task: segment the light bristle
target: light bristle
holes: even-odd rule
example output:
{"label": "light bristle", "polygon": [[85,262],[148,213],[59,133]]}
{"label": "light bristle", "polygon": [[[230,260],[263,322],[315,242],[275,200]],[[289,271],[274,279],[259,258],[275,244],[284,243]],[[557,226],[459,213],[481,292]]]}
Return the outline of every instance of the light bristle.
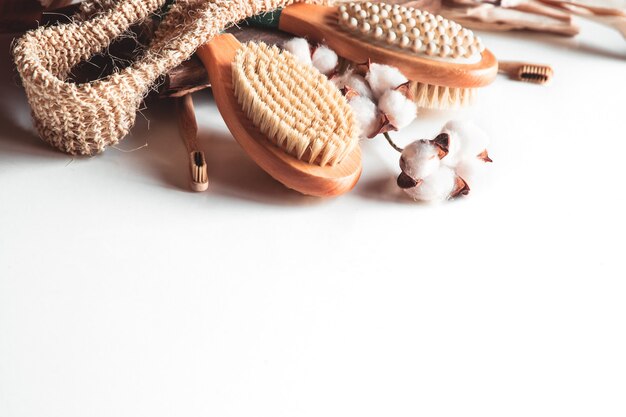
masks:
{"label": "light bristle", "polygon": [[552,68],[548,66],[530,65],[523,65],[518,72],[518,79],[524,81],[533,83],[542,84],[548,83],[551,79],[553,75]]}
{"label": "light bristle", "polygon": [[412,81],[409,83],[410,89],[410,93],[417,105],[424,108],[447,109],[452,109],[466,106],[472,103],[476,93],[476,89],[470,88],[459,88],[445,87]]}
{"label": "light bristle", "polygon": [[479,38],[474,36],[473,32],[452,21],[428,12],[413,8],[381,3],[373,4],[368,2],[364,3],[351,2],[340,6],[338,16],[338,24],[348,31],[358,33],[375,42],[394,48],[405,49],[410,53],[453,60],[478,58],[485,47]]}
{"label": "light bristle", "polygon": [[199,151],[195,151],[190,154],[191,170],[191,176],[192,188],[196,191],[205,191],[208,187],[208,174],[206,160],[203,152]]}
{"label": "light bristle", "polygon": [[238,52],[232,65],[234,93],[243,111],[256,127],[272,142],[294,157],[321,166],[338,164],[358,144],[358,134],[355,118],[349,105],[336,87],[322,74],[313,67],[302,64],[289,52],[281,51],[275,46],[251,42],[244,45]]}

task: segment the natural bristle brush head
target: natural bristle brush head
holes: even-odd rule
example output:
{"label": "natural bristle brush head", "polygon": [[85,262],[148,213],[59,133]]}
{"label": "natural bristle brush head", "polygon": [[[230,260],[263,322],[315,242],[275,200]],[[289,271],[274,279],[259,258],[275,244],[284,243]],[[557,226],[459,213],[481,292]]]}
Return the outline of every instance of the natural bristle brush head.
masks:
{"label": "natural bristle brush head", "polygon": [[207,165],[203,151],[195,151],[191,153],[190,157],[191,179],[191,186],[194,191],[204,191],[208,189],[208,176]]}
{"label": "natural bristle brush head", "polygon": [[517,75],[517,79],[528,82],[539,84],[545,84],[549,82],[552,78],[553,72],[552,68],[548,66],[532,65],[523,65],[518,71]]}
{"label": "natural bristle brush head", "polygon": [[197,54],[205,66],[211,81],[214,99],[225,122],[233,136],[251,158],[270,175],[288,187],[304,194],[316,196],[335,196],[346,192],[353,188],[361,174],[362,167],[360,149],[358,145],[359,133],[355,117],[348,102],[330,80],[313,67],[300,62],[291,53],[260,43],[240,44],[231,34],[221,34],[198,49]]}
{"label": "natural bristle brush head", "polygon": [[349,105],[338,89],[322,74],[313,67],[299,63],[293,55],[274,46],[269,46],[263,43],[250,42],[241,46],[232,65],[232,74],[234,93],[243,111],[258,129],[273,143],[297,159],[322,166],[338,164],[358,144],[358,133],[354,116]]}
{"label": "natural bristle brush head", "polygon": [[515,80],[538,84],[546,84],[550,82],[553,77],[554,73],[553,69],[548,65],[538,64],[523,62],[501,61],[499,64],[499,71],[508,74],[508,76]]}

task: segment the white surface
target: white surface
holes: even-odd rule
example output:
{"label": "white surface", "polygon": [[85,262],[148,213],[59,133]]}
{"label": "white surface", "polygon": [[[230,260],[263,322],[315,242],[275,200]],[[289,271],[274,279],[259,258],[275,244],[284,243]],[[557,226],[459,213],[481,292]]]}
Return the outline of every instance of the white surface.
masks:
{"label": "white surface", "polygon": [[474,189],[468,198],[431,208],[391,196],[398,158],[381,137],[364,144],[364,175],[353,193],[330,201],[304,197],[281,187],[255,166],[231,139],[206,93],[196,94],[203,143],[209,155],[211,192],[198,195],[187,191],[187,157],[171,119],[172,107],[150,109],[150,131],[142,123],[119,147],[128,150],[148,142],[148,147],[127,154],[113,149],[93,159],[73,159],[49,148],[32,135],[27,105],[20,89],[12,85],[7,64],[3,64],[0,126],[0,416],[153,416],[624,416],[626,412],[626,276],[624,264],[625,96],[626,44],[616,32],[584,24],[583,35],[575,40],[516,34],[483,36],[498,57],[552,63],[557,74],[552,85],[544,88],[500,79],[482,92],[475,107],[462,113],[426,112],[397,141],[432,136],[450,117],[473,118],[494,136],[492,181]]}

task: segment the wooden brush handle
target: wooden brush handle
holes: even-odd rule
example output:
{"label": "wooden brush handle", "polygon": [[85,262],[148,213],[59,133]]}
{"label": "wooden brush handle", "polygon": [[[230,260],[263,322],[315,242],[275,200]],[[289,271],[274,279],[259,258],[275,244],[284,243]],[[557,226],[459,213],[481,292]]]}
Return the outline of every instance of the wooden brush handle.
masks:
{"label": "wooden brush handle", "polygon": [[626,11],[619,9],[615,9],[603,7],[596,7],[569,1],[555,0],[540,0],[542,3],[547,4],[567,12],[596,22],[613,28],[622,34],[623,37],[626,38]]}
{"label": "wooden brush handle", "polygon": [[285,7],[280,15],[279,29],[295,35],[305,37],[312,41],[326,44],[339,55],[353,62],[362,63],[369,60],[373,62],[391,65],[399,69],[408,79],[439,86],[458,88],[473,88],[488,85],[493,81],[497,74],[497,61],[493,54],[487,50],[483,51],[481,61],[469,64],[458,64],[430,59],[376,45],[343,30],[337,23],[338,8],[300,3]]}
{"label": "wooden brush handle", "polygon": [[499,61],[499,71],[507,74],[511,76],[514,76],[521,67],[525,65],[535,65],[529,63],[514,61]]}
{"label": "wooden brush handle", "polygon": [[198,127],[192,98],[191,94],[187,94],[181,98],[177,99],[177,111],[179,130],[189,152],[193,152],[199,149],[197,138]]}
{"label": "wooden brush handle", "polygon": [[499,71],[512,75],[516,74],[521,68],[525,66],[530,67],[551,69],[550,65],[527,62],[517,61],[499,61]]}

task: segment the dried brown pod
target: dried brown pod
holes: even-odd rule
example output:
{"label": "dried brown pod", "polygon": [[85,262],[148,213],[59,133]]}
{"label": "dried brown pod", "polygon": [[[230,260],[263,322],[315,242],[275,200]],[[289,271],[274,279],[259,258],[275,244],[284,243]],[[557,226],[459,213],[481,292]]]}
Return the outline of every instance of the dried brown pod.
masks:
{"label": "dried brown pod", "polygon": [[411,88],[411,83],[412,82],[408,81],[407,82],[402,84],[395,88],[395,90],[400,92],[408,99],[415,102],[415,98],[414,89]]}
{"label": "dried brown pod", "polygon": [[384,133],[391,131],[395,131],[398,129],[392,125],[389,120],[387,116],[383,113],[381,113],[379,117],[379,125],[378,129],[376,129],[372,135],[368,136],[368,138],[373,138],[378,135]]}
{"label": "dried brown pod", "polygon": [[481,161],[492,163],[493,161],[489,156],[487,150],[485,149],[484,151],[477,155],[478,159],[483,160]]}
{"label": "dried brown pod", "polygon": [[349,101],[351,99],[360,95],[356,90],[347,85],[340,90],[345,98]]}
{"label": "dried brown pod", "polygon": [[420,185],[423,181],[422,179],[415,180],[408,175],[403,172],[401,172],[398,177],[396,181],[398,186],[402,189],[406,189],[415,187]]}
{"label": "dried brown pod", "polygon": [[462,195],[466,195],[470,192],[470,188],[465,180],[459,176],[457,176],[455,180],[455,187],[451,194],[449,198],[455,198]]}
{"label": "dried brown pod", "polygon": [[355,74],[357,74],[363,76],[363,77],[370,71],[371,61],[369,58],[366,62],[360,63],[356,63],[354,66],[354,70]]}
{"label": "dried brown pod", "polygon": [[449,134],[445,133],[440,133],[439,135],[430,141],[438,150],[439,159],[443,159],[449,152],[449,146],[450,138]]}

